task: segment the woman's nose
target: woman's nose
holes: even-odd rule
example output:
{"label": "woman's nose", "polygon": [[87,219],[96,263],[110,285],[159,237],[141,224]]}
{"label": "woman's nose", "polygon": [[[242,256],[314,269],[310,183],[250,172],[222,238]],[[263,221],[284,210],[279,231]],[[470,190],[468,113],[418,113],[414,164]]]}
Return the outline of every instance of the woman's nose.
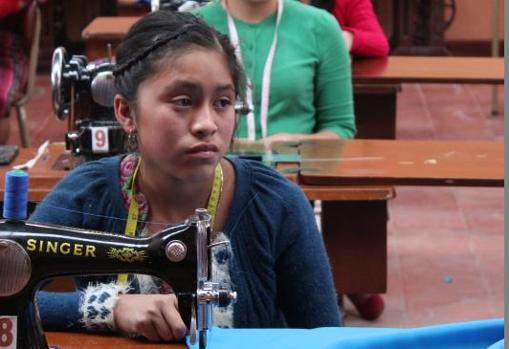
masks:
{"label": "woman's nose", "polygon": [[191,132],[200,138],[212,136],[217,130],[217,126],[215,118],[215,114],[212,107],[207,106],[197,110],[192,120],[191,125]]}

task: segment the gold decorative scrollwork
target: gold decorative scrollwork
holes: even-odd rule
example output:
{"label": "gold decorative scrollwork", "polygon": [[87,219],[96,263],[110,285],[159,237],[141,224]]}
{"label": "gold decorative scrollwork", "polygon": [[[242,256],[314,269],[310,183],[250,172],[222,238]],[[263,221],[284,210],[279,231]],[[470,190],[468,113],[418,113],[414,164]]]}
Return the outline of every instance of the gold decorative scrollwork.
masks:
{"label": "gold decorative scrollwork", "polygon": [[143,262],[147,257],[144,251],[136,251],[135,249],[126,247],[119,249],[111,247],[107,254],[109,258],[121,260],[120,261],[129,263],[136,262]]}

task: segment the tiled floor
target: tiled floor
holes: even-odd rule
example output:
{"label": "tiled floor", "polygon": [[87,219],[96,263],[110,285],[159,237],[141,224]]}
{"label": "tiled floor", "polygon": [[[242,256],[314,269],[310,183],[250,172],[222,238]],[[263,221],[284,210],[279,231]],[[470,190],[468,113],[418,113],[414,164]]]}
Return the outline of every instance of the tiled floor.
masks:
{"label": "tiled floor", "polygon": [[[503,189],[487,188],[398,187],[396,198],[390,202],[390,212],[388,250],[388,292],[384,295],[387,309],[377,321],[369,322],[359,319],[347,301],[345,323],[351,326],[408,327],[504,316],[503,248],[503,201],[504,196]],[[480,85],[438,85],[406,84],[398,97],[398,139],[413,139],[491,140],[504,142],[503,118],[503,88],[499,89],[501,112],[497,117],[490,117],[491,87]],[[56,119],[52,114],[50,100],[51,92],[48,76],[39,76],[36,92],[28,106],[29,129],[34,147],[46,140],[62,141],[68,123]],[[16,120],[13,116],[12,123],[11,143],[19,143]]]}
{"label": "tiled floor", "polygon": [[[376,322],[369,322],[359,319],[348,302],[345,323],[352,326],[410,327],[504,316],[504,269],[503,265],[504,247],[504,190],[500,188],[397,187],[397,197],[388,204],[390,212],[388,246],[388,291],[385,296],[386,310]],[[469,85],[406,84],[398,97],[397,137],[401,139],[484,140],[504,141],[503,88],[499,89],[500,115],[495,117],[490,116],[491,104],[491,86]]]}

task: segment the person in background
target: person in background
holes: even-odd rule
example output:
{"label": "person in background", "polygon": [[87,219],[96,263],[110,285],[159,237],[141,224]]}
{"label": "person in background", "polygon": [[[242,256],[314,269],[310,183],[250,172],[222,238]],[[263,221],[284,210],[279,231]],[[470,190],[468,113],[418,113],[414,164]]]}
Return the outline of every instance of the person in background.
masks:
{"label": "person in background", "polygon": [[21,97],[28,80],[29,43],[26,39],[27,32],[26,13],[28,6],[32,0],[2,0],[0,3],[0,144],[6,144],[8,140],[10,132],[10,121],[9,117],[12,104]]}
{"label": "person in background", "polygon": [[224,34],[228,34],[248,75],[250,88],[246,92],[246,100],[255,110],[245,118],[241,118],[236,136],[243,139],[255,140],[262,139],[268,142],[295,140],[352,138],[356,132],[353,105],[350,59],[337,22],[328,12],[291,0],[215,0],[193,12]]}
{"label": "person in background", "polygon": [[[84,163],[67,175],[37,207],[29,220],[124,234],[132,226],[136,236],[149,236],[169,225],[182,223],[193,214],[196,208],[208,207],[214,227],[212,243],[230,241],[212,248],[211,280],[231,285],[237,293],[237,302],[225,309],[215,309],[214,322],[215,326],[245,328],[287,327],[305,328],[339,326],[340,319],[331,271],[311,206],[301,190],[274,170],[257,161],[224,158],[231,143],[236,125],[235,106],[246,81],[229,40],[191,14],[161,10],[148,14],[132,26],[116,53],[115,87],[114,110],[117,119],[129,136],[130,142],[138,145],[137,152]],[[115,279],[77,278],[80,289],[73,293],[38,292],[37,301],[44,328],[48,330],[110,330],[143,336],[151,341],[172,341],[182,339],[187,330],[177,309],[177,298],[172,294],[164,294],[169,286],[148,276],[130,275],[128,285]],[[130,218],[132,212],[138,213],[138,219]]]}
{"label": "person in background", "polygon": [[388,41],[374,11],[371,0],[311,0],[310,4],[317,7],[325,9],[333,14],[340,24],[345,41],[348,49],[351,54],[356,57],[386,57],[389,53],[389,46]]}

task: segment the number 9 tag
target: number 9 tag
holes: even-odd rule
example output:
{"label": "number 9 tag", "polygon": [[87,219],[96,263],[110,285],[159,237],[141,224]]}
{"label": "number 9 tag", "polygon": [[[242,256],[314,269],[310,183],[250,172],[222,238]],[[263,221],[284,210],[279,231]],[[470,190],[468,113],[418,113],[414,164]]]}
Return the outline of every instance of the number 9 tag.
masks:
{"label": "number 9 tag", "polygon": [[0,316],[0,349],[17,349],[17,316]]}
{"label": "number 9 tag", "polygon": [[95,153],[106,153],[109,151],[109,147],[108,128],[106,127],[90,127],[91,131],[92,141],[92,152]]}

